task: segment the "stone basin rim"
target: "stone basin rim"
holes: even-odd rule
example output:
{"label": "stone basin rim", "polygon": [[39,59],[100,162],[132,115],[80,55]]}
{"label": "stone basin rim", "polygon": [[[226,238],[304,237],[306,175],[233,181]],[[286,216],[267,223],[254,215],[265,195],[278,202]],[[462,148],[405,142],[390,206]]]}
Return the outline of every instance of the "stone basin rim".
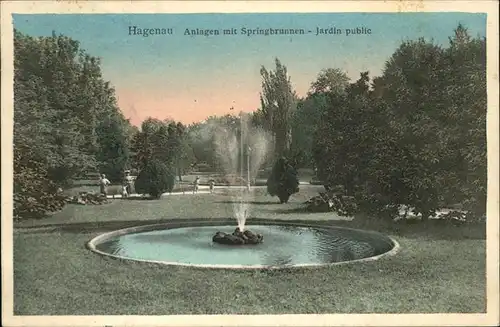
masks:
{"label": "stone basin rim", "polygon": [[87,249],[101,256],[124,261],[133,262],[155,264],[166,266],[173,266],[206,269],[261,270],[284,270],[298,268],[314,268],[329,267],[357,263],[364,263],[378,260],[384,257],[389,257],[394,255],[400,251],[400,244],[393,238],[387,235],[375,231],[328,225],[318,222],[291,222],[280,220],[269,220],[253,219],[245,224],[245,226],[259,225],[309,227],[321,229],[353,231],[359,233],[367,235],[377,236],[387,241],[392,245],[390,250],[378,255],[359,259],[328,263],[317,263],[297,264],[281,265],[277,266],[269,265],[241,265],[233,264],[229,265],[221,264],[198,264],[184,263],[172,261],[165,261],[138,259],[121,256],[102,251],[97,248],[97,244],[105,242],[113,238],[128,234],[166,229],[173,229],[191,227],[222,226],[226,226],[230,228],[235,226],[235,219],[227,219],[213,220],[201,219],[203,220],[183,221],[177,222],[175,220],[168,222],[135,226],[104,233],[97,236],[92,239],[85,244]]}

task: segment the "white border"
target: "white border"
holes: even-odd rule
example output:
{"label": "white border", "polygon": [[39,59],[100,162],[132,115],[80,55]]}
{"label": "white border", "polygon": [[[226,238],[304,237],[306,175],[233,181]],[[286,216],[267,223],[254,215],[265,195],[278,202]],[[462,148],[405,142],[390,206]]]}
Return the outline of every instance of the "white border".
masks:
{"label": "white border", "polygon": [[[440,325],[457,326],[482,326],[499,325],[499,315],[499,201],[498,184],[499,180],[498,115],[499,86],[498,69],[498,1],[421,1],[218,1],[156,1],[12,1],[1,1],[1,63],[2,85],[1,125],[2,145],[2,192],[1,197],[2,225],[2,319],[4,324],[10,326],[100,326],[104,325],[177,326],[260,326],[264,325],[313,326],[349,325],[360,326],[416,326]],[[487,116],[488,180],[487,227],[487,313],[470,314],[357,314],[293,315],[247,315],[243,318],[234,315],[118,316],[13,316],[13,302],[12,187],[12,152],[13,84],[12,13],[158,13],[259,12],[452,12],[487,12],[487,54],[488,112]]]}

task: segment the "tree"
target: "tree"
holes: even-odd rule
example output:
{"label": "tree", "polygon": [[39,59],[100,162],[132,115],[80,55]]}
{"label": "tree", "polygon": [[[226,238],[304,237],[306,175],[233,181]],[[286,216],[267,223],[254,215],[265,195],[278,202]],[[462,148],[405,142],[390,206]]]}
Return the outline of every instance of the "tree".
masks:
{"label": "tree", "polygon": [[459,199],[472,216],[480,217],[486,214],[487,174],[486,122],[487,104],[486,63],[486,38],[472,38],[464,26],[460,23],[455,30],[454,36],[450,38],[450,42],[445,54],[446,66],[452,69],[447,70],[443,79],[448,87],[444,89],[448,103],[442,119],[449,123],[446,133],[442,133],[443,147],[456,154],[448,157],[454,162],[456,174],[455,178],[457,187],[449,191],[446,195],[447,199]]}
{"label": "tree", "polygon": [[152,118],[148,118],[142,122],[140,131],[136,133],[133,139],[132,145],[134,153],[134,157],[135,167],[140,171],[146,166],[149,161],[156,159],[165,163],[166,157],[161,158],[161,157],[165,150],[163,147],[166,143],[166,139],[168,136],[166,133],[166,128],[161,120]]}
{"label": "tree", "polygon": [[213,127],[207,123],[200,123],[193,123],[187,127],[186,138],[186,142],[193,156],[192,165],[202,163],[206,164],[211,167],[214,167],[214,155],[215,151],[213,141]]}
{"label": "tree", "polygon": [[262,114],[265,118],[267,130],[273,133],[275,139],[274,146],[274,153],[276,157],[280,157],[286,154],[290,148],[291,138],[291,118],[296,106],[296,95],[292,87],[290,78],[288,75],[286,66],[282,65],[277,57],[275,60],[275,71],[268,71],[265,67],[261,67],[262,86],[261,99],[261,106]]}
{"label": "tree", "polygon": [[185,141],[186,137],[186,128],[183,124],[179,122],[171,121],[168,126],[168,134],[169,136],[167,145],[169,153],[169,156],[173,162],[172,163],[176,168],[177,173],[180,182],[182,179],[182,174],[184,169],[188,167],[190,163],[189,158],[189,149],[185,146],[187,145]]}
{"label": "tree", "polygon": [[[34,38],[23,34],[16,30],[14,34],[14,155],[15,159],[14,184],[21,185],[28,182],[37,185],[40,180],[51,187],[40,187],[40,197],[31,197],[25,187],[16,187],[15,206],[20,208],[28,204],[22,201],[35,201],[41,212],[52,210],[56,205],[56,190],[61,186],[69,185],[74,178],[98,167],[103,157],[99,155],[99,149],[106,148],[98,142],[107,138],[98,135],[99,125],[108,117],[119,114],[113,88],[102,79],[99,59],[89,55],[82,49],[77,41],[65,36],[53,34],[49,37]],[[21,215],[31,215],[26,210]],[[39,180],[27,181],[31,177]],[[124,127],[129,123],[123,120]],[[31,169],[36,166],[36,173]]]}
{"label": "tree", "polygon": [[152,118],[148,118],[142,123],[141,130],[133,137],[133,145],[135,166],[139,171],[148,170],[146,175],[149,179],[150,174],[157,171],[161,172],[163,168],[157,168],[156,164],[151,167],[152,162],[158,162],[165,166],[169,174],[173,174],[175,182],[175,176],[181,174],[181,164],[182,160],[185,156],[184,152],[183,139],[185,136],[185,126],[180,123],[170,120],[163,121]]}
{"label": "tree", "polygon": [[344,94],[348,85],[349,79],[345,72],[338,69],[330,68],[321,71],[318,75],[317,79],[311,83],[310,90],[305,98],[298,101],[297,108],[292,117],[292,132],[291,153],[298,165],[297,167],[314,167],[313,153],[314,135],[316,128],[320,125],[322,116],[326,109],[329,96]]}
{"label": "tree", "polygon": [[135,182],[135,187],[138,193],[147,194],[155,198],[160,198],[164,192],[171,192],[175,184],[175,172],[167,167],[167,165],[156,159],[147,162],[143,169],[139,173]]}
{"label": "tree", "polygon": [[344,93],[346,88],[349,84],[350,79],[345,72],[340,69],[336,68],[329,68],[321,71],[318,75],[315,81],[311,83],[311,86],[309,91],[309,95],[316,94],[327,93],[331,93],[340,94]]}
{"label": "tree", "polygon": [[343,185],[347,193],[355,197],[359,208],[371,213],[394,216],[402,205],[410,207],[424,219],[433,216],[439,207],[459,203],[476,216],[484,215],[486,194],[486,145],[485,128],[486,115],[485,40],[469,37],[465,28],[459,25],[450,41],[449,47],[445,48],[423,39],[403,42],[386,63],[382,76],[374,78],[370,86],[368,74],[363,73],[358,81],[348,86],[344,95],[330,96],[325,114],[316,133],[314,155],[320,174],[329,187],[339,184]]}
{"label": "tree", "polygon": [[268,193],[272,196],[278,196],[280,203],[287,203],[291,195],[299,191],[299,183],[297,175],[297,172],[292,165],[288,162],[286,158],[279,158],[275,163],[272,170],[271,174],[267,181],[267,189]]}
{"label": "tree", "polygon": [[368,112],[371,110],[368,89],[369,81],[368,72],[363,72],[357,81],[349,86],[346,93],[329,93],[327,108],[315,133],[313,151],[319,177],[328,185],[334,186],[339,184],[344,186],[348,195],[353,195],[355,189],[360,180],[361,168],[366,154],[369,150],[372,136],[367,130],[372,122],[372,115]]}
{"label": "tree", "polygon": [[129,165],[130,152],[129,137],[122,117],[116,115],[101,121],[96,131],[98,136],[97,141],[99,148],[97,154],[97,158],[100,163],[99,168],[101,173],[105,173],[110,181],[121,182],[124,172]]}

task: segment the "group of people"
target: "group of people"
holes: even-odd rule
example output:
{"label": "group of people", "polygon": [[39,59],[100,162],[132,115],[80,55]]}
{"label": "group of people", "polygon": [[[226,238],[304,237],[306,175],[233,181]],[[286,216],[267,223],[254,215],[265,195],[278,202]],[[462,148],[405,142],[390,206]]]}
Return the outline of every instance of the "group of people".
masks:
{"label": "group of people", "polygon": [[[193,182],[194,187],[193,190],[193,194],[197,193],[199,189],[200,181],[200,179],[198,175]],[[214,191],[215,182],[212,178],[209,182],[209,187],[210,193],[213,193]]]}
{"label": "group of people", "polygon": [[[128,197],[128,195],[132,193],[133,179],[131,175],[130,176],[130,171],[125,171],[125,172],[121,188],[121,191],[122,197]],[[107,195],[107,187],[112,183],[107,179],[105,174],[102,174],[99,182],[100,186],[100,193],[105,195],[106,197]]]}
{"label": "group of people", "polygon": [[[122,185],[121,192],[122,197],[128,197],[132,193],[133,179],[131,175],[130,176],[130,171],[126,170],[125,173]],[[107,189],[111,182],[107,179],[105,174],[101,174],[99,183],[100,187],[100,193],[106,196],[108,192]],[[197,193],[199,189],[200,181],[200,177],[199,179],[198,175],[193,183],[194,186],[193,190],[193,194]],[[209,187],[210,193],[213,193],[215,184],[215,180],[209,180]]]}

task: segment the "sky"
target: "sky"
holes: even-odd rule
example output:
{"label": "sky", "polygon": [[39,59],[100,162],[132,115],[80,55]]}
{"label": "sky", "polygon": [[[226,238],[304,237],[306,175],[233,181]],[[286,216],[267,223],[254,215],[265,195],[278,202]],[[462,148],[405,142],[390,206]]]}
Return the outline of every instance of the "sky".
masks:
{"label": "sky", "polygon": [[[455,13],[303,13],[203,14],[13,14],[14,27],[19,31],[32,36],[49,36],[54,32],[76,39],[87,53],[101,58],[103,77],[115,87],[119,107],[135,126],[139,124],[148,117],[163,119],[169,118],[187,124],[202,120],[212,115],[255,111],[260,105],[261,76],[260,68],[274,69],[274,58],[278,58],[286,66],[294,88],[300,96],[304,96],[321,70],[327,68],[339,68],[345,71],[352,80],[356,80],[362,71],[369,71],[371,77],[380,75],[385,63],[403,40],[414,40],[420,37],[445,45],[459,23],[463,24],[473,36],[486,36],[486,14]],[[242,27],[249,29],[268,28],[305,29],[306,35],[241,35]],[[130,35],[129,27],[158,28],[172,29],[172,35]],[[220,35],[204,36],[185,35],[185,29],[221,29]],[[342,33],[335,35],[316,35],[317,28],[331,28],[341,29]],[[355,35],[346,35],[345,29],[360,28],[371,29],[371,34]],[[236,28],[238,35],[223,35],[222,29]]]}

